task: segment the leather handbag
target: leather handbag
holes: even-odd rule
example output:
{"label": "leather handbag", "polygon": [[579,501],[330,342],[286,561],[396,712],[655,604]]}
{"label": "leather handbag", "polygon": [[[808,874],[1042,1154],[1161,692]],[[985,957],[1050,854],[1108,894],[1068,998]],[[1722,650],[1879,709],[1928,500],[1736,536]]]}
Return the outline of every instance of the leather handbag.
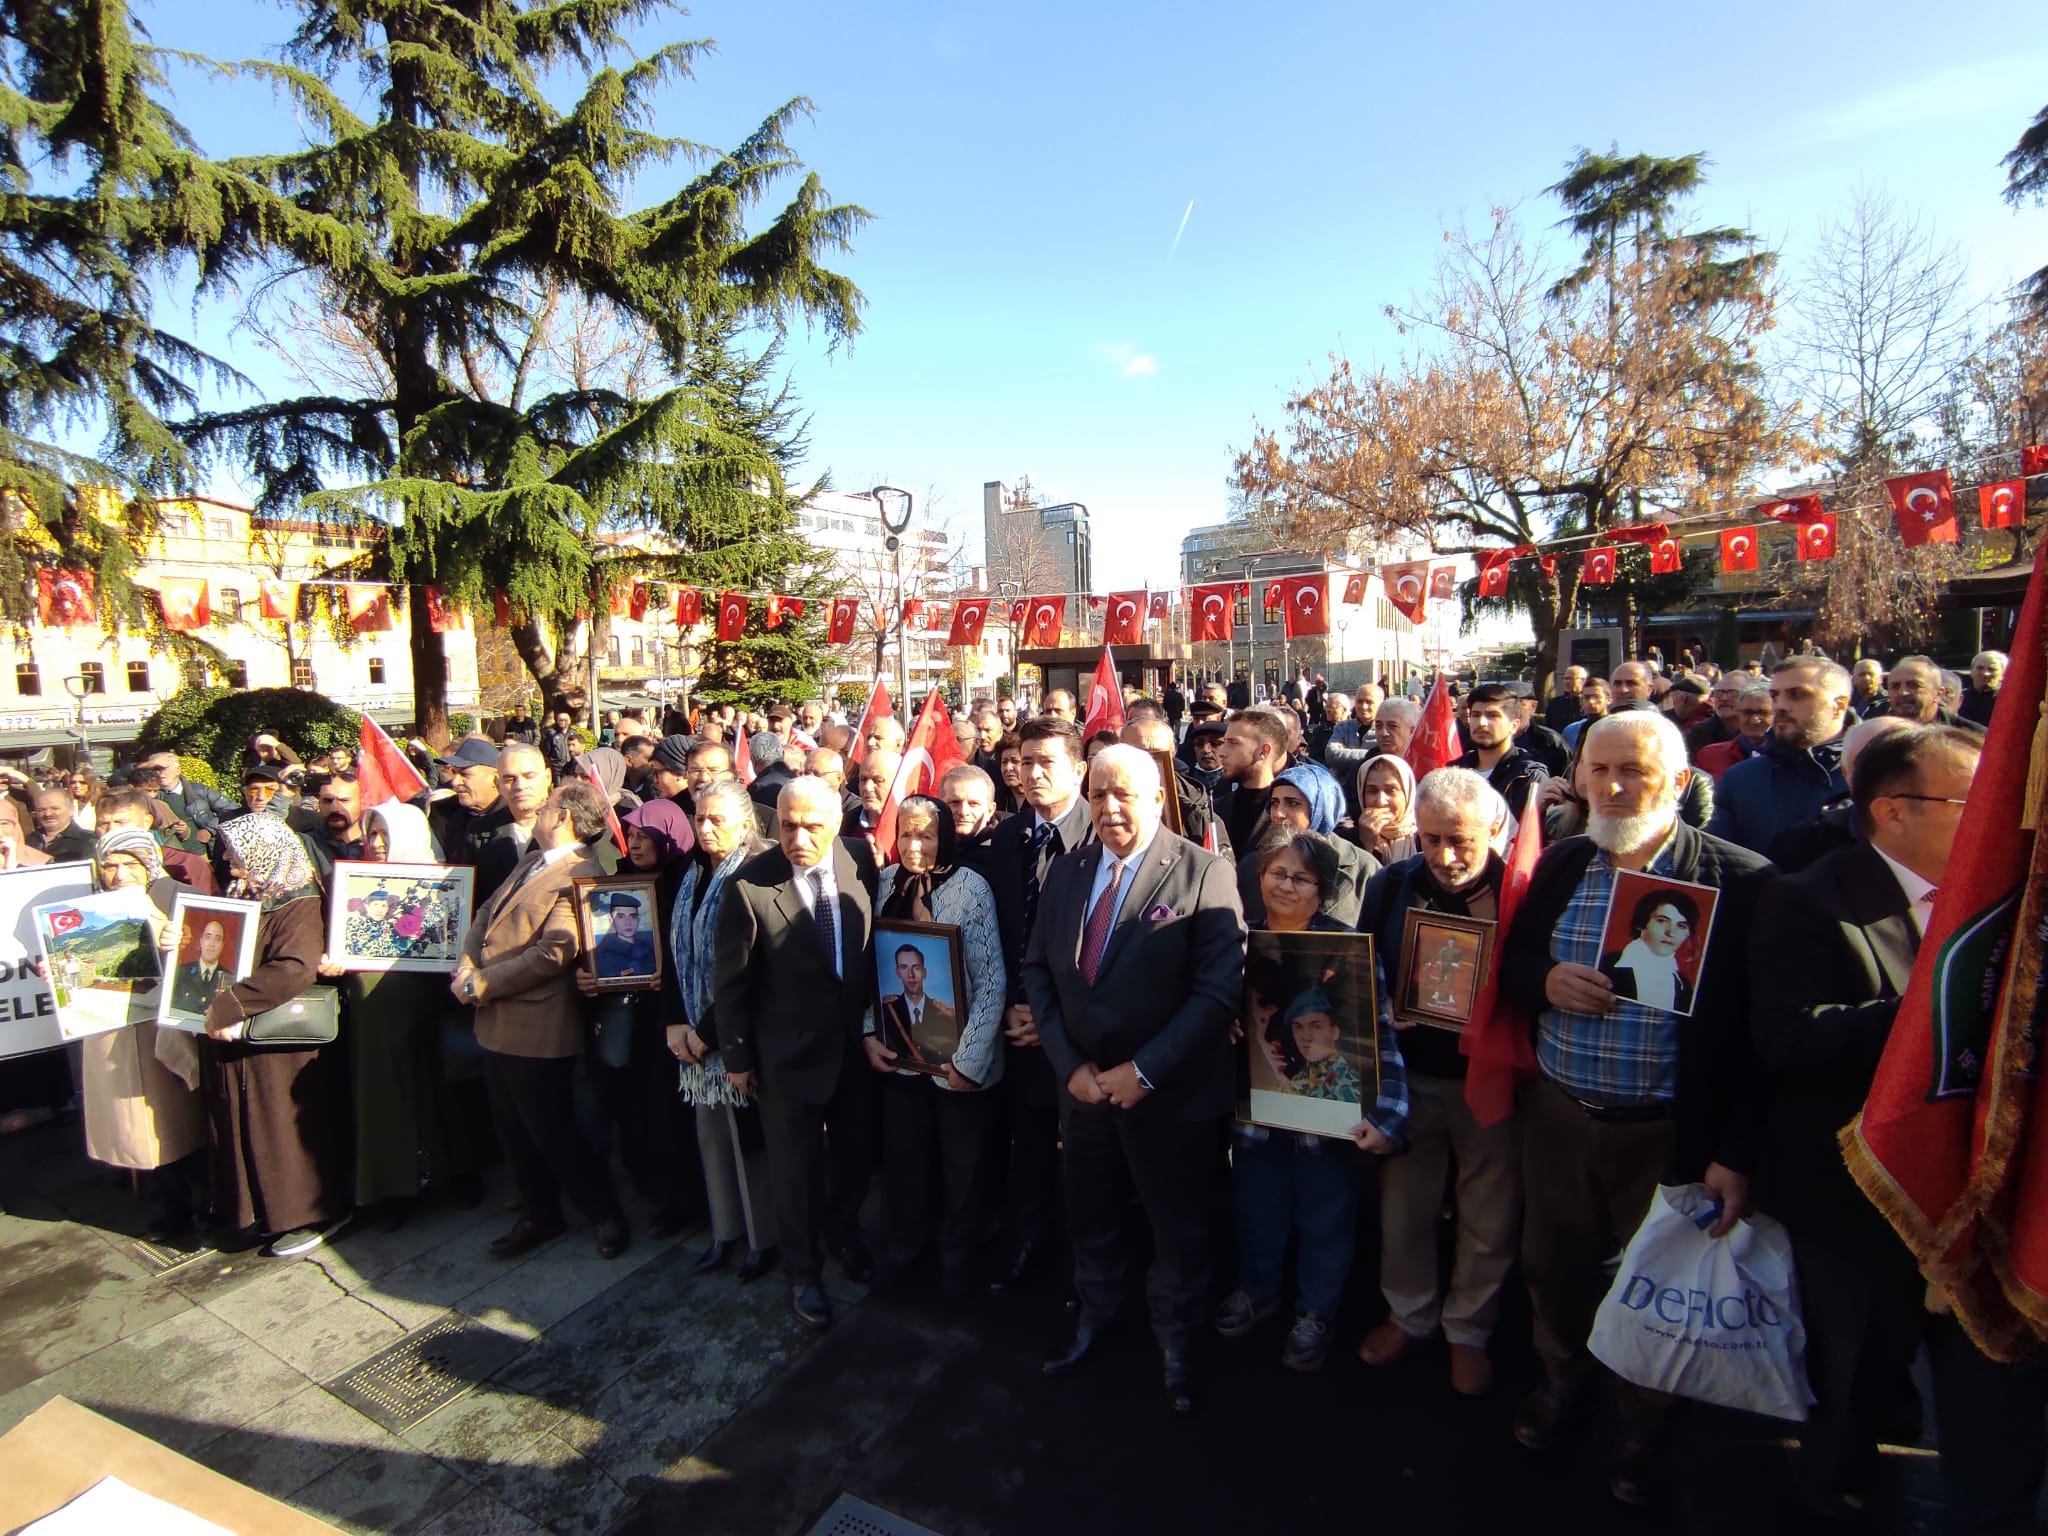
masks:
{"label": "leather handbag", "polygon": [[316,985],[284,1003],[247,1018],[243,1038],[249,1044],[302,1047],[315,1047],[333,1043],[338,1037],[340,992],[334,986]]}

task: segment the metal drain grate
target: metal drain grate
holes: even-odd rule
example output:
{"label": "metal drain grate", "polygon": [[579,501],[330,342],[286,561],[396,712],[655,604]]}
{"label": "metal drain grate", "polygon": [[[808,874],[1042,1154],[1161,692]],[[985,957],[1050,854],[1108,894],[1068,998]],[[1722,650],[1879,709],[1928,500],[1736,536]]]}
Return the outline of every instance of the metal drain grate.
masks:
{"label": "metal drain grate", "polygon": [[392,1433],[403,1432],[478,1385],[526,1349],[525,1342],[467,1317],[449,1314],[418,1329],[326,1385],[328,1390]]}
{"label": "metal drain grate", "polygon": [[140,1238],[131,1240],[131,1249],[150,1271],[152,1277],[160,1277],[210,1255],[215,1251],[200,1242],[188,1249],[174,1244],[152,1242]]}
{"label": "metal drain grate", "polygon": [[804,1536],[938,1536],[928,1528],[891,1513],[850,1494],[841,1494]]}

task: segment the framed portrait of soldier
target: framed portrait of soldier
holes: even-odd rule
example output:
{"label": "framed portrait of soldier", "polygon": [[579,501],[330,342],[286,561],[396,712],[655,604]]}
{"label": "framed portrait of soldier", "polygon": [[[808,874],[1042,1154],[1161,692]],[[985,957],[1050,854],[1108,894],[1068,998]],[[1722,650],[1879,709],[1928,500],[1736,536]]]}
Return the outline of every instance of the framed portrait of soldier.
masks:
{"label": "framed portrait of soldier", "polygon": [[1715,888],[1640,871],[1619,871],[1602,929],[1598,968],[1613,984],[1616,996],[1662,1011],[1690,1017],[1694,1007],[1720,892]]}
{"label": "framed portrait of soldier", "polygon": [[205,1013],[215,996],[247,977],[254,968],[257,924],[261,913],[261,903],[179,892],[169,920],[176,944],[162,955],[170,984],[162,990],[156,1023],[195,1032],[203,1032]]}
{"label": "framed portrait of soldier", "polygon": [[941,1076],[958,1049],[965,1022],[966,978],[960,931],[956,926],[897,919],[877,919],[873,925],[877,1031],[884,1045],[896,1054],[895,1068]]}
{"label": "framed portrait of soldier", "polygon": [[1249,1124],[1346,1139],[1378,1096],[1380,1082],[1373,941],[1369,935],[1344,931],[1253,932],[1249,934],[1239,1060],[1239,1118]]}
{"label": "framed portrait of soldier", "polygon": [[473,911],[474,870],[464,866],[340,861],[335,862],[328,915],[327,956],[346,971],[452,972],[459,962]]}
{"label": "framed portrait of soldier", "polygon": [[655,876],[636,874],[623,874],[605,877],[585,877],[575,881],[579,930],[585,966],[600,993],[657,989],[663,976],[663,946],[660,938]]}
{"label": "framed portrait of soldier", "polygon": [[1457,1031],[1469,1024],[1492,964],[1496,926],[1493,922],[1410,907],[1405,917],[1400,962],[1396,972],[1394,1012],[1401,1019]]}
{"label": "framed portrait of soldier", "polygon": [[1178,790],[1177,767],[1173,753],[1162,749],[1146,749],[1159,771],[1161,783],[1165,791],[1162,813],[1162,825],[1176,836],[1186,836]]}

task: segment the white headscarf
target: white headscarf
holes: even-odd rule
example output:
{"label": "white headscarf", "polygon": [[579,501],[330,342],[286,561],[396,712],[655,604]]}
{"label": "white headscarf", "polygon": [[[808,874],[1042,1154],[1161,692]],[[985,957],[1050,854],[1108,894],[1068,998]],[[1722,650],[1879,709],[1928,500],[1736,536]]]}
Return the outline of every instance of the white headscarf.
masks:
{"label": "white headscarf", "polygon": [[432,864],[440,862],[435,852],[429,824],[425,814],[413,805],[391,799],[371,807],[368,814],[378,817],[385,829],[388,847],[386,863]]}

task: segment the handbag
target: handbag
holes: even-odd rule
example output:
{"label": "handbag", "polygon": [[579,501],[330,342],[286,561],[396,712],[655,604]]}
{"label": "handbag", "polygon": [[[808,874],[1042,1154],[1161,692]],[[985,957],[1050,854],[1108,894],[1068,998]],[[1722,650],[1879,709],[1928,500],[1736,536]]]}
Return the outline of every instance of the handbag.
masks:
{"label": "handbag", "polygon": [[338,1038],[339,992],[334,986],[316,985],[288,1001],[247,1018],[243,1038],[247,1043],[261,1045],[315,1047],[333,1043]]}

